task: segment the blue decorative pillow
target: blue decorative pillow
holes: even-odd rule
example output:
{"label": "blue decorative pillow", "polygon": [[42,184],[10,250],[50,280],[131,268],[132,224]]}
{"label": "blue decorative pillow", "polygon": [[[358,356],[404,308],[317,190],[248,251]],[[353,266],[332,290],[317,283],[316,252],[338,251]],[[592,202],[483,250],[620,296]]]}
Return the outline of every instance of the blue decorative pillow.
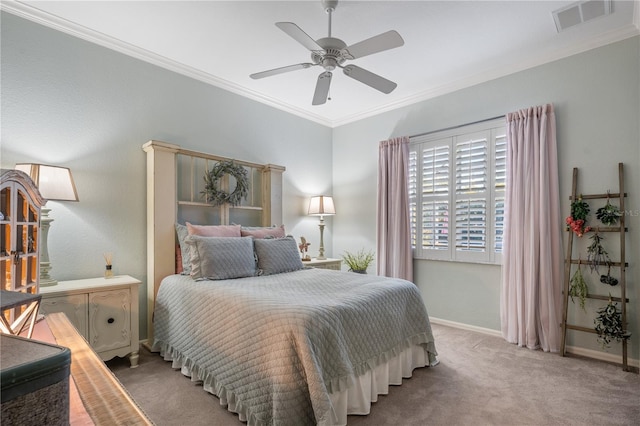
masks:
{"label": "blue decorative pillow", "polygon": [[304,268],[299,254],[297,243],[291,236],[285,238],[263,239],[255,239],[254,244],[258,262],[258,268],[261,275],[269,275],[299,270]]}
{"label": "blue decorative pillow", "polygon": [[196,280],[202,280],[206,279],[215,280],[229,279],[247,277],[256,275],[256,266],[254,254],[253,238],[249,237],[206,237],[191,235],[185,239],[185,243],[190,246],[191,258],[191,276]]}

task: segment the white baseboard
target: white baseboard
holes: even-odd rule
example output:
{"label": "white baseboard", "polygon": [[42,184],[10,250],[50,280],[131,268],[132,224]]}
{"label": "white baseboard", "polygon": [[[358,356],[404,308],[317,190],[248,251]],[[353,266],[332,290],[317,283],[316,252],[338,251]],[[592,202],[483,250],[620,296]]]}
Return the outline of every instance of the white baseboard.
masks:
{"label": "white baseboard", "polygon": [[[566,346],[566,352],[579,356],[583,356],[589,358],[591,358],[611,363],[620,364],[622,363],[622,359],[621,355],[608,353],[596,350],[588,349],[579,347],[571,346]],[[627,362],[630,367],[640,367],[640,363],[638,359],[627,358]]]}
{"label": "white baseboard", "polygon": [[457,322],[433,317],[429,317],[431,323],[448,326],[454,328],[478,332],[484,334],[490,335],[498,337],[503,337],[500,331],[472,325]]}
{"label": "white baseboard", "polygon": [[[610,363],[621,364],[621,357],[620,355],[589,349],[573,346],[566,346],[566,352],[579,356],[582,356]],[[431,323],[448,326],[454,328],[478,332],[484,334],[498,337],[502,337],[501,331],[471,325],[443,319],[431,317],[430,318]],[[628,366],[638,368],[640,365],[639,359],[628,358]]]}
{"label": "white baseboard", "polygon": [[150,352],[151,348],[149,344],[148,339],[142,339],[144,340],[140,340],[140,345],[144,347],[148,350],[149,350]]}

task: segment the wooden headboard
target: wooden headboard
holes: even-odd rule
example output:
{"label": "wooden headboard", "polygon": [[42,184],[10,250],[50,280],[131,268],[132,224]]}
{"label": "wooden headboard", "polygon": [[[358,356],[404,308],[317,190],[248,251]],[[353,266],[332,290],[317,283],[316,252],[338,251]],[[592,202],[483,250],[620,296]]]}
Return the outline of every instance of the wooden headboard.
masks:
{"label": "wooden headboard", "polygon": [[[153,140],[142,145],[147,157],[147,322],[148,330],[147,337],[149,346],[153,344],[153,312],[157,293],[162,279],[175,273],[176,245],[175,223],[187,220],[195,223],[220,224],[238,223],[243,225],[266,226],[283,223],[282,186],[282,175],[284,167],[271,164],[259,164],[182,149],[177,145]],[[236,207],[226,205],[215,207],[202,200],[200,193],[204,183],[204,172],[210,169],[210,164],[230,160],[248,169],[249,181],[249,197]],[[229,176],[222,180],[222,186],[229,187]]]}

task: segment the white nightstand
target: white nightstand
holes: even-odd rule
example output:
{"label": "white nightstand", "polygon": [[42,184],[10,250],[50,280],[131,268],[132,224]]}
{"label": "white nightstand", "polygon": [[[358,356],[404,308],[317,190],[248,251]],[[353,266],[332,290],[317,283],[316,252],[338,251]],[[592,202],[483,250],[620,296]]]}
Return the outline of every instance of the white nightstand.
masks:
{"label": "white nightstand", "polygon": [[132,367],[137,367],[138,363],[139,343],[139,316],[138,287],[142,282],[128,275],[120,275],[107,279],[103,277],[59,282],[54,286],[40,288],[41,299],[40,310],[45,313],[63,312],[100,357],[105,361],[117,356],[123,357],[128,355]]}
{"label": "white nightstand", "polygon": [[316,258],[312,258],[312,260],[308,261],[303,261],[303,265],[310,266],[315,268],[335,270],[341,270],[341,259],[333,259],[329,258],[321,260]]}

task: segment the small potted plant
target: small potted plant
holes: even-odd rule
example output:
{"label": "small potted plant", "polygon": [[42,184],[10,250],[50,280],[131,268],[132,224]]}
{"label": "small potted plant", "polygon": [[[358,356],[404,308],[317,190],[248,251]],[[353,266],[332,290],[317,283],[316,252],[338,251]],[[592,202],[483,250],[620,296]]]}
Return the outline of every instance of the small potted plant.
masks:
{"label": "small potted plant", "polygon": [[352,253],[346,250],[342,256],[342,259],[349,268],[349,271],[355,272],[357,273],[366,274],[367,269],[370,264],[374,259],[374,255],[372,251],[365,251],[363,248],[356,253]]}

